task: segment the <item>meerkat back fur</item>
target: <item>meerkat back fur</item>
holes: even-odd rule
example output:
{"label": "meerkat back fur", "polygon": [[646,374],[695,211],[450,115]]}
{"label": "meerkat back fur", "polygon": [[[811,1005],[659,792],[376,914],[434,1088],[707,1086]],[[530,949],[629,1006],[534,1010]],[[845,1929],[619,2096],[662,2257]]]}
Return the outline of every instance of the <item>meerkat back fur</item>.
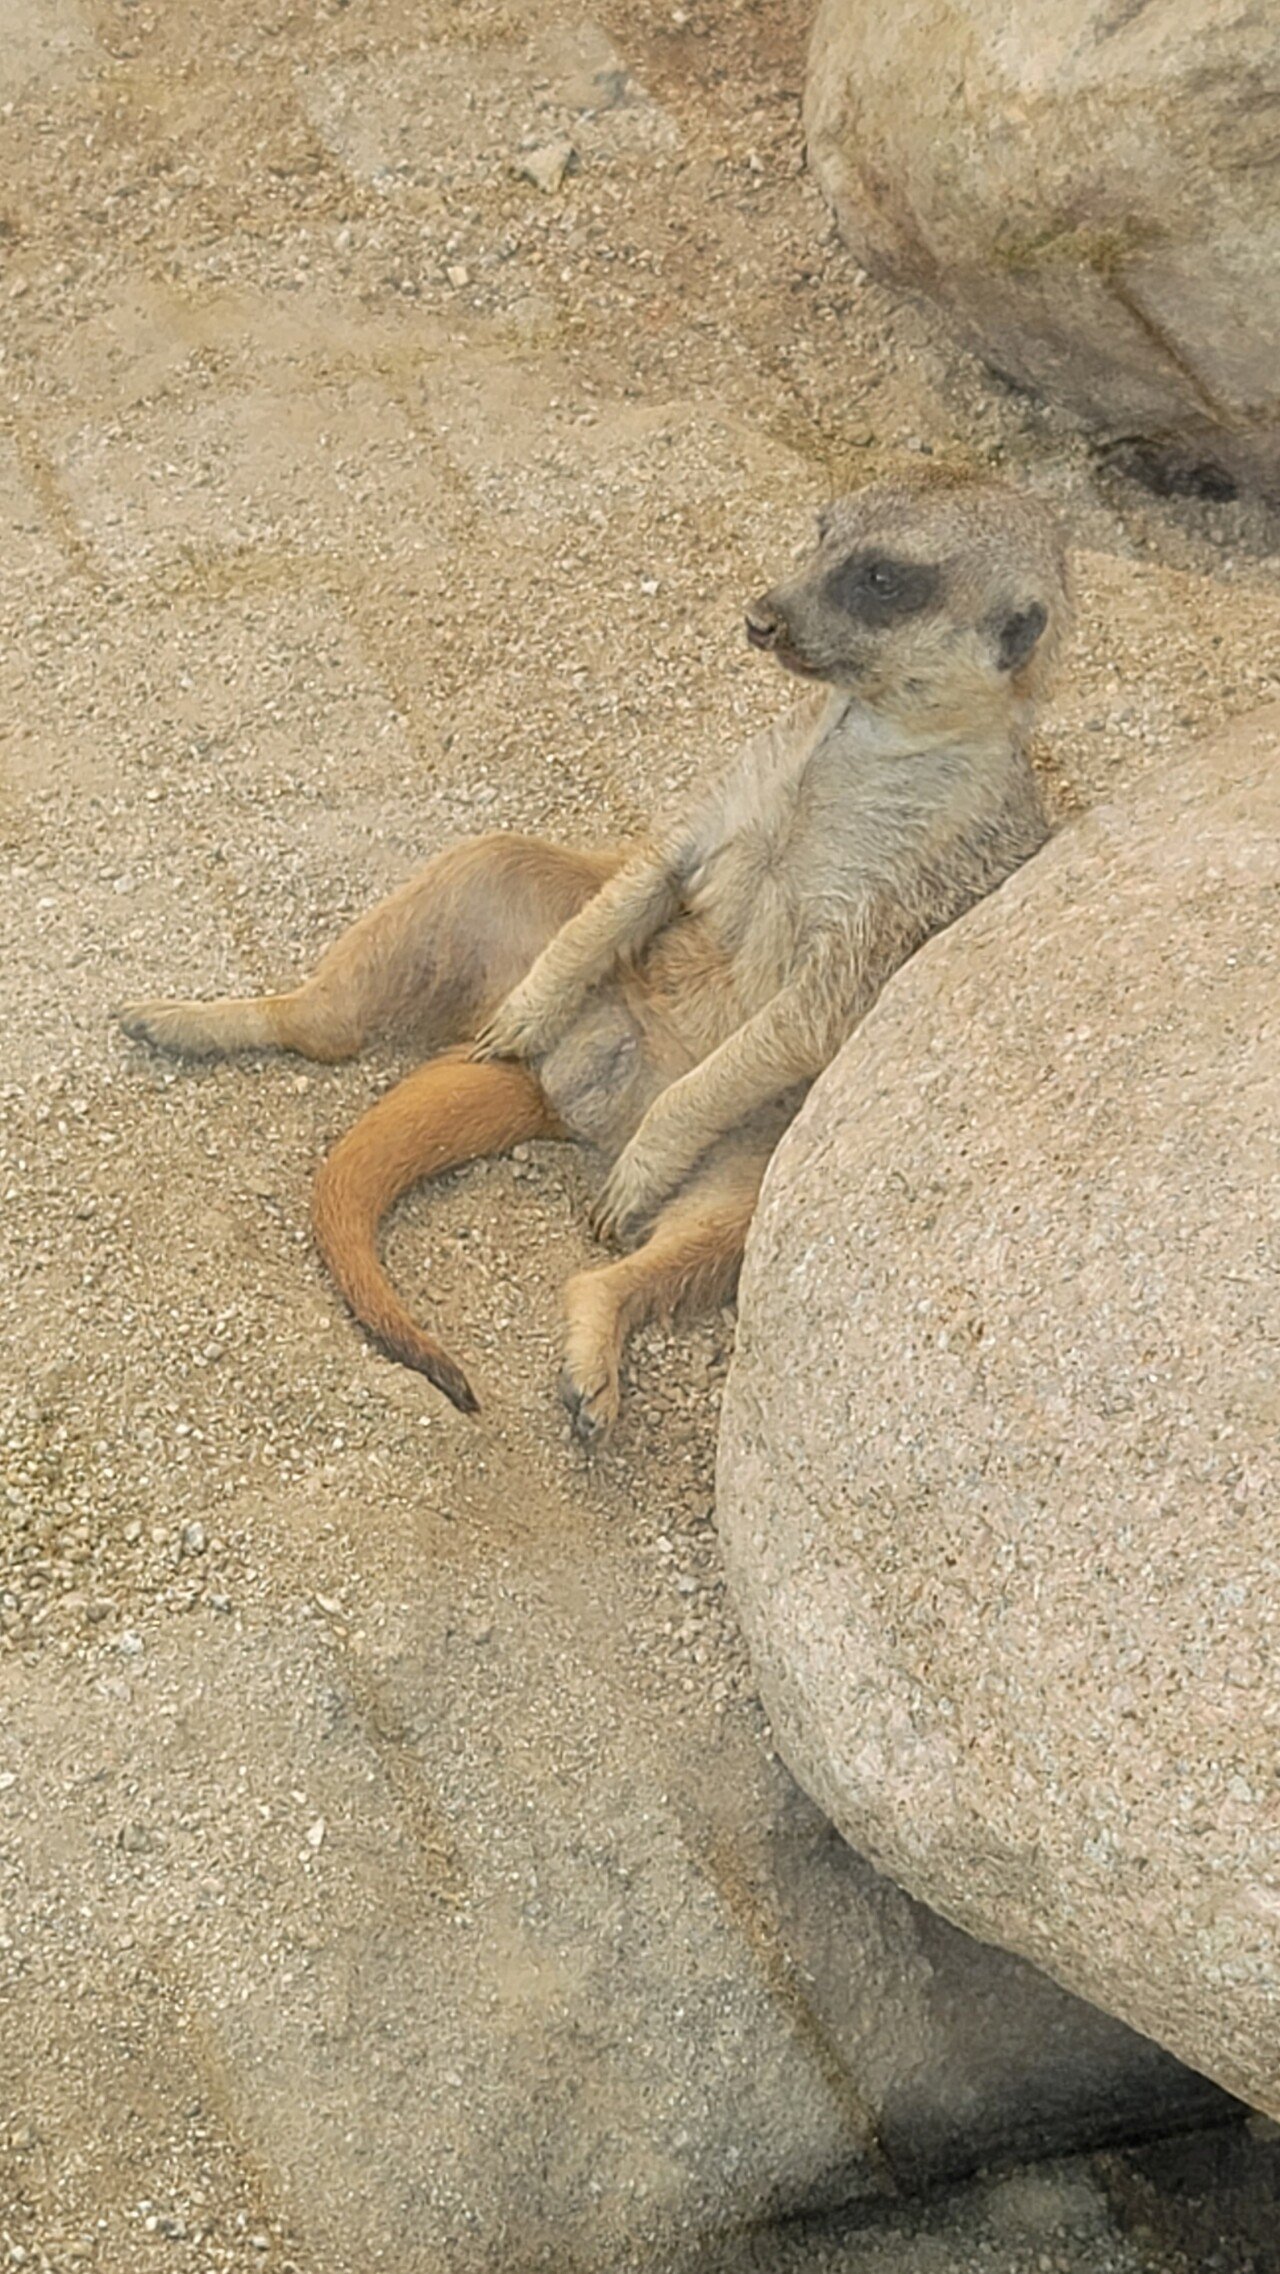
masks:
{"label": "meerkat back fur", "polygon": [[996,484],[937,479],[872,487],[831,506],[801,567],[747,608],[748,640],[813,688],[637,847],[582,853],[502,834],[451,849],[342,935],[307,981],[281,996],[137,1005],[123,1015],[128,1034],[189,1054],[275,1046],[334,1061],[411,1009],[439,1053],[389,1092],[337,1146],[317,1175],[312,1219],[320,1247],[354,1313],[391,1354],[426,1373],[464,1411],[477,1405],[463,1370],[400,1303],[377,1257],[378,1227],[389,1206],[417,1180],[528,1138],[570,1136],[596,1149],[609,1165],[592,1223],[630,1251],[569,1281],[563,1392],[576,1432],[589,1443],[614,1421],[626,1337],[647,1315],[731,1295],[764,1170],[783,1127],[897,967],[1031,856],[1048,831],[1026,747],[1034,709],[1067,627],[1069,603],[1061,540],[1039,506]]}

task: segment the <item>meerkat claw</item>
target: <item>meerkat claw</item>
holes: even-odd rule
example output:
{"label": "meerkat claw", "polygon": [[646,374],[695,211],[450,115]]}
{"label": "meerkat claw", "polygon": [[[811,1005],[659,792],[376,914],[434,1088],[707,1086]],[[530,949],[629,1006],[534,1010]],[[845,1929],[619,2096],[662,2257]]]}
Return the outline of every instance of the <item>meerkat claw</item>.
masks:
{"label": "meerkat claw", "polygon": [[567,1414],[572,1435],[588,1452],[597,1449],[609,1434],[617,1417],[619,1403],[617,1383],[604,1379],[594,1390],[579,1384],[566,1368],[559,1377],[558,1392]]}
{"label": "meerkat claw", "polygon": [[589,1223],[592,1236],[602,1245],[621,1245],[630,1224],[634,1219],[622,1209],[616,1206],[605,1196],[601,1196],[590,1213]]}
{"label": "meerkat claw", "polygon": [[522,1060],[531,1055],[536,1046],[535,1039],[525,1022],[514,1016],[503,1017],[501,1009],[482,1028],[470,1047],[469,1056],[476,1062],[490,1062],[498,1060]]}

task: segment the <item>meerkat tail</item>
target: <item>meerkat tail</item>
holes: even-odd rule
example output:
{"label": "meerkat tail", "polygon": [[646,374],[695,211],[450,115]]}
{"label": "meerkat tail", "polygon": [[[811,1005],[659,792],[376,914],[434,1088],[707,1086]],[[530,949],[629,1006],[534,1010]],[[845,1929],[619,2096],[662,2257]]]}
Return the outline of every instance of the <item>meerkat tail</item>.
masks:
{"label": "meerkat tail", "polygon": [[392,1288],[378,1254],[378,1229],[389,1208],[417,1182],[480,1156],[502,1152],[523,1139],[560,1134],[560,1127],[531,1071],[511,1062],[476,1063],[452,1052],[425,1064],[382,1097],[339,1142],[318,1171],[312,1198],[312,1228],[321,1253],[354,1316],[391,1356],[424,1374],[463,1412],[476,1413],[479,1405],[463,1372],[438,1341],[419,1327]]}

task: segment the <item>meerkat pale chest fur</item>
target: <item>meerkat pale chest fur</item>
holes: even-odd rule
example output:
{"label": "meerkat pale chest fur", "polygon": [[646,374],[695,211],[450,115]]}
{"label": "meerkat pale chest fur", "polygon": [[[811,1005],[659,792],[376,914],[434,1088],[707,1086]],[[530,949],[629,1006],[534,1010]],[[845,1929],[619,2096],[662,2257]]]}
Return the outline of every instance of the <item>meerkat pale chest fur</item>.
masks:
{"label": "meerkat pale chest fur", "polygon": [[1061,544],[1047,517],[1025,497],[993,485],[940,480],[872,488],[831,507],[802,566],[747,609],[748,639],[814,688],[631,852],[574,853],[519,837],[492,837],[456,847],[341,937],[310,979],[286,995],[221,1002],[141,1005],[124,1017],[127,1031],[170,1048],[203,1052],[272,1045],[339,1059],[401,1011],[425,1017],[439,1054],[380,1101],[337,1147],[318,1176],[313,1215],[319,1243],[355,1313],[393,1354],[423,1370],[464,1409],[476,1403],[460,1368],[402,1307],[377,1261],[376,1226],[395,1198],[421,1177],[536,1135],[571,1135],[597,1147],[610,1165],[593,1221],[602,1237],[645,1235],[629,1254],[569,1282],[564,1395],[578,1433],[589,1441],[614,1420],[625,1337],[652,1310],[730,1293],[764,1169],[782,1127],[899,964],[1033,854],[1048,832],[1026,748],[1034,706],[1066,626],[1068,602]]}

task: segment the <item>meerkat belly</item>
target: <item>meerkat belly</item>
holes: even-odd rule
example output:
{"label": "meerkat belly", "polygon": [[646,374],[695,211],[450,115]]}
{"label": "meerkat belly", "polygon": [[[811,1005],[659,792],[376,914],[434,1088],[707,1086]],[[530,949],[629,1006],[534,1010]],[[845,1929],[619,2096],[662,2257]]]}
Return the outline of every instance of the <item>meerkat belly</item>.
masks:
{"label": "meerkat belly", "polygon": [[647,1064],[640,1027],[615,990],[591,998],[568,1031],[537,1065],[538,1083],[569,1135],[613,1155],[624,1144],[656,1093],[647,1077]]}
{"label": "meerkat belly", "polygon": [[613,1156],[627,1143],[657,1095],[701,1060],[737,1021],[725,1008],[730,979],[726,960],[700,930],[683,920],[665,930],[636,968],[623,974],[589,998],[566,1033],[538,1066],[539,1084],[569,1133]]}
{"label": "meerkat belly", "polygon": [[651,942],[639,962],[589,999],[566,1034],[538,1065],[539,1081],[569,1133],[613,1155],[628,1141],[657,1095],[710,1054],[772,995],[785,976],[792,928],[778,897],[763,886],[757,898],[754,921],[734,921],[724,937],[710,914],[695,908],[684,911]]}

